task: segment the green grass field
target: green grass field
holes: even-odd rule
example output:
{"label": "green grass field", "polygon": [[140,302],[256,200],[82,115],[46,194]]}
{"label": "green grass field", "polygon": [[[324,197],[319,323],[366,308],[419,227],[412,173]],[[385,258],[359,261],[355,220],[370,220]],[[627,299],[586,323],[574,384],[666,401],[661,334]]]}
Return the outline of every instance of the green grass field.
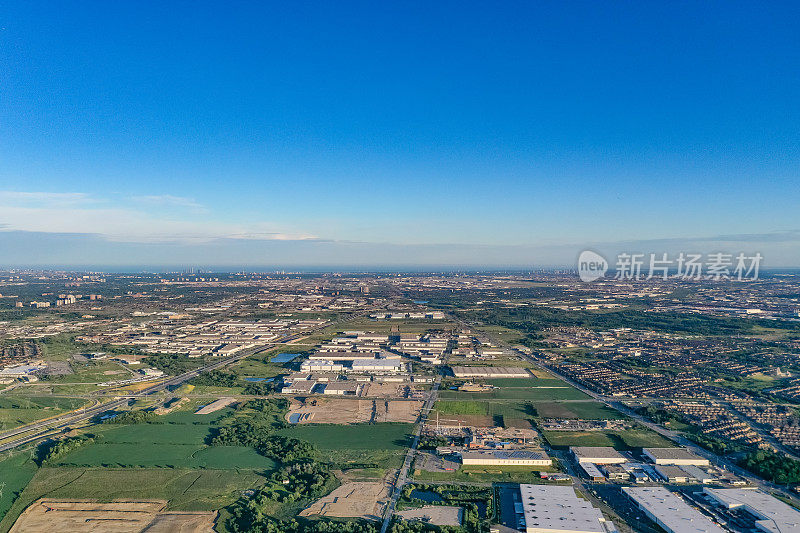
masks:
{"label": "green grass field", "polygon": [[537,387],[570,386],[561,380],[556,378],[533,378],[502,378],[483,380],[486,383],[493,386],[503,388],[522,388]]}
{"label": "green grass field", "polygon": [[533,402],[534,409],[536,409],[537,417],[544,418],[577,418],[591,420],[612,420],[626,418],[623,414],[599,402],[593,401],[586,401],[584,402]]}
{"label": "green grass field", "polygon": [[466,400],[470,399],[481,400],[530,400],[534,401],[557,400],[580,400],[589,399],[589,396],[574,388],[568,385],[557,385],[550,388],[546,386],[533,387],[508,387],[500,388],[487,392],[465,392],[450,390],[443,391],[438,395],[442,399],[453,399]]}
{"label": "green grass field", "polygon": [[350,465],[373,465],[384,470],[399,467],[410,443],[414,424],[381,423],[380,424],[336,425],[307,425],[297,426],[280,431],[281,434],[307,441],[313,444],[317,450],[319,460],[337,464],[341,468],[346,468]]}
{"label": "green grass field", "polygon": [[561,431],[543,431],[542,435],[552,447],[565,448],[571,446],[608,446],[623,450],[642,447],[673,447],[673,443],[656,433],[646,429],[633,429],[608,432],[596,431],[579,432]]}
{"label": "green grass field", "polygon": [[40,396],[4,396],[0,400],[0,430],[7,430],[39,420],[47,418],[76,409],[88,404],[86,400],[78,398],[67,398]]}
{"label": "green grass field", "polygon": [[230,411],[223,410],[209,415],[195,415],[189,412],[177,412],[161,417],[162,423],[148,423],[128,425],[116,425],[112,424],[95,426],[93,432],[99,436],[96,443],[78,449],[60,458],[58,464],[62,466],[91,467],[186,468],[209,469],[238,469],[268,471],[275,469],[275,462],[258,454],[254,449],[246,447],[210,447],[205,444],[213,423]]}
{"label": "green grass field", "polygon": [[80,448],[62,458],[59,462],[59,466],[96,467],[174,468],[211,469],[234,469],[270,471],[277,467],[275,462],[257,453],[253,448],[236,446],[226,447],[221,446],[211,447],[203,445],[181,444],[123,443],[106,443],[102,442]]}
{"label": "green grass field", "polygon": [[394,450],[407,448],[410,444],[411,435],[414,428],[414,424],[388,423],[378,424],[333,425],[325,424],[306,424],[279,431],[282,434],[310,442],[319,450],[343,450],[347,449],[370,450]]}
{"label": "green grass field", "polygon": [[35,475],[37,467],[32,461],[30,451],[26,451],[17,452],[12,455],[8,453],[4,454],[0,461],[0,484],[3,484],[2,497],[0,497],[0,517],[3,517],[11,507],[17,493],[23,490],[33,477]]}

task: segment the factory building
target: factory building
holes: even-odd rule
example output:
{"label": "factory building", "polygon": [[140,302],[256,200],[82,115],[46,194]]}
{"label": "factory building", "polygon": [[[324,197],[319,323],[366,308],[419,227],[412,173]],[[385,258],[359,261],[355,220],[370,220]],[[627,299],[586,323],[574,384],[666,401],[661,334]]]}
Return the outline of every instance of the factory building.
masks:
{"label": "factory building", "polygon": [[532,376],[525,368],[515,367],[461,366],[453,366],[451,369],[455,377],[464,378],[531,378]]}
{"label": "factory building", "polygon": [[767,533],[800,533],[800,511],[770,495],[760,490],[754,489],[730,489],[704,488],[704,493],[717,504],[727,509],[741,509],[755,518],[755,524],[758,529]]}
{"label": "factory building", "polygon": [[460,453],[463,465],[487,465],[530,466],[539,466],[543,467],[552,465],[552,460],[542,451],[528,451],[518,450],[514,451],[506,450],[489,450],[487,451],[464,451]]}
{"label": "factory building", "polygon": [[678,495],[662,487],[623,487],[622,491],[654,522],[668,533],[725,533],[725,530],[690,505]]}
{"label": "factory building", "polygon": [[522,509],[524,516],[524,532],[529,533],[610,533],[616,531],[612,522],[606,520],[599,509],[593,507],[591,503],[579,497],[571,486],[542,485],[521,484],[520,488]]}
{"label": "factory building", "polygon": [[710,464],[709,460],[701,457],[684,448],[643,448],[643,454],[655,464],[660,465],[676,465],[681,466],[685,465],[706,466]]}
{"label": "factory building", "polygon": [[611,464],[620,464],[628,461],[625,457],[612,447],[582,447],[572,446],[570,451],[578,463],[591,463],[604,465]]}

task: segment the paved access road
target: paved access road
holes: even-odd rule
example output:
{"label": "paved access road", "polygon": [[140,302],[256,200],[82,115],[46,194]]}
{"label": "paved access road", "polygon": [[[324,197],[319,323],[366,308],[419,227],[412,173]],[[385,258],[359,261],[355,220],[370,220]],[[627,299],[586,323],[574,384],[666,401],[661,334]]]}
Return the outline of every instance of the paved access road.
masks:
{"label": "paved access road", "polygon": [[99,414],[125,406],[133,399],[154,394],[170,387],[179,385],[195,377],[204,372],[215,370],[282,344],[286,344],[317,331],[331,326],[339,322],[351,319],[365,313],[360,313],[351,317],[327,322],[317,327],[300,332],[287,335],[273,342],[247,350],[233,356],[217,360],[191,371],[167,379],[139,392],[121,398],[69,413],[16,428],[0,434],[0,442],[18,435],[17,439],[11,440],[0,445],[0,452],[21,446],[56,434],[62,430],[76,424],[90,419]]}

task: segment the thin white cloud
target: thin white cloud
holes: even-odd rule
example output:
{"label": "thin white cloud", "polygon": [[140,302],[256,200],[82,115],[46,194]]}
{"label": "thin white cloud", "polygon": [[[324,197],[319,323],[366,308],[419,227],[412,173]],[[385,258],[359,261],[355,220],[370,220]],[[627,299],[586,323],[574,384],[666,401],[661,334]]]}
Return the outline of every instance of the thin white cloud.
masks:
{"label": "thin white cloud", "polygon": [[146,195],[142,196],[135,196],[131,198],[134,202],[145,205],[156,206],[168,206],[185,208],[197,211],[207,211],[206,207],[195,200],[191,198],[169,195]]}
{"label": "thin white cloud", "polygon": [[10,191],[0,191],[0,205],[34,205],[40,207],[74,205],[84,204],[93,202],[91,196],[85,193],[70,193]]}
{"label": "thin white cloud", "polygon": [[33,193],[0,191],[0,231],[23,231],[53,233],[93,234],[117,242],[142,242],[206,243],[219,239],[293,240],[315,239],[314,235],[304,232],[294,231],[266,221],[255,221],[244,223],[221,222],[210,217],[200,204],[190,199],[170,196],[147,196],[139,197],[145,203],[178,206],[189,209],[155,212],[148,209],[139,202],[129,202],[121,207],[82,193]]}

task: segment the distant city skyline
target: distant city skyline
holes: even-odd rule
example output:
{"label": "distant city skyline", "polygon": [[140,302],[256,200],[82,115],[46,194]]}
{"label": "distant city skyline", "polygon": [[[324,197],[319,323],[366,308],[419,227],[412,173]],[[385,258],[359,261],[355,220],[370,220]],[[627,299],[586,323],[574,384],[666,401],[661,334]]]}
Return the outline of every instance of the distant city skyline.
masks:
{"label": "distant city skyline", "polygon": [[385,4],[354,2],[292,4],[244,3],[224,8],[211,4],[34,3],[7,5],[0,17],[0,252],[0,266],[184,265],[267,266],[406,266],[525,267],[573,265],[580,250],[661,252],[694,251],[761,252],[766,267],[800,266],[800,45],[796,38],[797,3],[689,3],[639,4],[555,3],[461,4],[456,2]]}

